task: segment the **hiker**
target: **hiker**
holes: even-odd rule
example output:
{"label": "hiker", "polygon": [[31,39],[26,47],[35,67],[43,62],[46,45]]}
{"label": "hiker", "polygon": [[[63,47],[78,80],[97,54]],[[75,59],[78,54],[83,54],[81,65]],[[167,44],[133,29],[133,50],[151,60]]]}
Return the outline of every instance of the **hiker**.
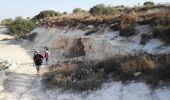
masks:
{"label": "hiker", "polygon": [[44,57],[46,60],[46,64],[48,64],[49,57],[50,53],[48,48],[46,46],[45,48],[45,52]]}
{"label": "hiker", "polygon": [[36,53],[33,58],[37,71],[38,76],[40,73],[40,67],[42,63],[43,57],[39,52],[40,51],[36,51]]}

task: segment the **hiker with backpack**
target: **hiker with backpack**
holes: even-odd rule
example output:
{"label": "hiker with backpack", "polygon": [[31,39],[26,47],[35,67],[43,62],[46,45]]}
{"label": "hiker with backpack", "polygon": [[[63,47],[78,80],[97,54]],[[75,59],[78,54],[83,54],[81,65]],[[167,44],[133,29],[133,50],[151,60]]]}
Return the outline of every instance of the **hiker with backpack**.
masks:
{"label": "hiker with backpack", "polygon": [[37,71],[38,76],[40,73],[40,67],[42,64],[43,56],[38,52],[40,51],[36,51],[36,53],[33,58]]}
{"label": "hiker with backpack", "polygon": [[44,57],[46,60],[46,64],[48,64],[49,57],[50,53],[48,48],[46,46],[45,48],[45,52]]}

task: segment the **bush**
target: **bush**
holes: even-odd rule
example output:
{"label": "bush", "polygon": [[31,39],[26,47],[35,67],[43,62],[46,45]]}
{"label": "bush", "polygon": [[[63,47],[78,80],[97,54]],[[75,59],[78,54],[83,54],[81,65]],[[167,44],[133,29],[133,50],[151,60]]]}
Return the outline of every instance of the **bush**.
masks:
{"label": "bush", "polygon": [[121,29],[127,29],[132,26],[134,25],[132,24],[135,24],[139,19],[139,15],[137,14],[132,14],[134,13],[130,14],[122,14],[120,17],[120,22],[121,20],[120,26],[121,24]]}
{"label": "bush", "polygon": [[[56,67],[55,71],[46,73],[43,81],[45,82],[47,86],[51,87],[55,86],[59,87],[63,87],[65,89],[71,89],[81,91],[91,90],[99,88],[104,81],[111,78],[110,75],[112,75],[112,78],[120,81],[124,81],[136,78],[137,76],[133,75],[137,72],[141,72],[143,74],[139,76],[142,76],[144,80],[147,79],[149,83],[157,82],[162,79],[169,79],[170,77],[170,56],[168,55],[152,55],[145,53],[140,53],[142,54],[138,54],[131,56],[117,56],[100,61],[96,62],[88,61],[70,62],[64,63],[59,67]],[[163,66],[156,67],[158,64]],[[150,78],[148,80],[147,76],[148,77]]]}
{"label": "bush", "polygon": [[56,12],[52,10],[46,10],[42,11],[37,15],[33,17],[33,20],[36,21],[38,20],[39,22],[40,19],[44,19],[50,17],[58,16],[62,15],[58,12]]}
{"label": "bush", "polygon": [[106,76],[111,73],[114,75],[114,78],[119,78],[119,80],[128,80],[133,78],[133,74],[136,72],[143,72],[145,73],[150,71],[154,68],[155,68],[156,65],[154,59],[153,60],[152,55],[147,54],[143,53],[145,54],[140,54],[133,56],[118,56],[110,58],[109,58],[98,63],[97,64],[95,67],[95,72],[99,72],[99,71],[103,70],[104,75],[106,75]]}
{"label": "bush", "polygon": [[97,5],[93,7],[89,10],[89,13],[93,15],[107,15],[105,16],[114,15],[115,14],[115,10],[114,7],[110,6],[105,6],[104,4],[100,4],[98,5]]}
{"label": "bush", "polygon": [[1,20],[1,24],[6,25],[10,25],[13,21],[13,19],[12,18],[9,18]]}
{"label": "bush", "polygon": [[84,11],[85,10],[83,10],[80,8],[77,8],[73,9],[73,11],[74,15],[76,13],[80,13]]}
{"label": "bush", "polygon": [[67,12],[63,12],[63,15],[67,15],[68,13]]}
{"label": "bush", "polygon": [[59,68],[59,67],[55,69],[55,71],[47,73],[43,76],[45,76],[45,79],[42,81],[45,82],[48,87],[62,87],[64,89],[72,89],[80,91],[85,91],[90,89],[92,90],[98,88],[102,83],[104,79],[101,73],[97,74],[94,74],[93,68],[93,64],[92,63],[78,62],[73,63],[75,64],[71,63],[63,64],[62,67]]}
{"label": "bush", "polygon": [[14,35],[21,36],[26,34],[32,31],[36,26],[36,25],[33,21],[24,19],[18,19],[14,20],[8,27],[10,32],[10,35]]}
{"label": "bush", "polygon": [[96,72],[100,72],[100,70],[103,70],[105,75],[110,74],[108,73],[116,72],[120,66],[120,58],[118,57],[111,57],[113,58],[108,58],[104,60],[99,62],[95,65],[94,70]]}
{"label": "bush", "polygon": [[129,75],[133,75],[133,73],[138,72],[145,72],[149,71],[155,67],[155,64],[153,60],[144,55],[139,55],[141,56],[132,57],[134,58],[129,58],[124,62],[121,63],[121,65],[120,69],[121,73],[128,75],[129,73]]}
{"label": "bush", "polygon": [[142,5],[147,6],[153,6],[154,4],[154,2],[148,1],[149,2],[144,2],[144,4]]}

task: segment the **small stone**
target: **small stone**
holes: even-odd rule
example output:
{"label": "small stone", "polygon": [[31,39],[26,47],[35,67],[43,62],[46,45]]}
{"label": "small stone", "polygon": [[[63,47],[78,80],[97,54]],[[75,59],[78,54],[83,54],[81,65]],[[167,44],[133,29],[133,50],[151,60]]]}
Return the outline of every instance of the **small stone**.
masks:
{"label": "small stone", "polygon": [[92,25],[88,25],[87,28],[94,28],[94,26]]}
{"label": "small stone", "polygon": [[138,76],[142,73],[140,72],[136,72],[135,71],[134,76]]}

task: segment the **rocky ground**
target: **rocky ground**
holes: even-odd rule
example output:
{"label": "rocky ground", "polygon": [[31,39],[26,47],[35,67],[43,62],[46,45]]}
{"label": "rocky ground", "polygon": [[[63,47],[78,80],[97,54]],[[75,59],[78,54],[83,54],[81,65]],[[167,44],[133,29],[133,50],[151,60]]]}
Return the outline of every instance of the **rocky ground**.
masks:
{"label": "rocky ground", "polygon": [[[74,93],[71,91],[67,91],[63,92],[58,89],[47,90],[41,83],[41,77],[36,75],[36,70],[34,66],[33,68],[32,61],[32,53],[34,49],[38,49],[43,53],[43,46],[49,46],[50,50],[53,55],[50,56],[50,64],[53,64],[59,61],[66,60],[63,55],[64,51],[70,52],[67,50],[70,46],[72,47],[74,39],[82,37],[82,40],[85,47],[85,51],[89,57],[93,54],[91,57],[96,58],[103,58],[103,54],[104,55],[116,52],[117,53],[123,53],[124,51],[119,52],[121,47],[123,49],[129,46],[132,46],[127,50],[132,51],[138,48],[143,49],[150,52],[155,52],[159,51],[161,53],[169,52],[169,47],[162,47],[162,49],[157,48],[162,45],[162,42],[153,42],[156,40],[152,40],[145,46],[140,45],[134,41],[138,41],[138,35],[127,39],[121,37],[117,37],[116,32],[109,32],[111,33],[106,32],[99,35],[95,35],[84,37],[83,34],[85,32],[78,30],[71,30],[67,31],[58,29],[52,29],[38,28],[33,31],[39,33],[34,41],[30,41],[24,40],[20,43],[11,44],[10,42],[12,38],[7,35],[0,34],[0,40],[8,39],[4,41],[0,41],[0,55],[1,53],[0,59],[8,60],[16,67],[10,67],[11,70],[5,71],[0,71],[0,77],[1,81],[0,88],[0,99],[3,100],[106,100],[104,99],[111,100],[143,100],[169,100],[170,92],[168,87],[162,87],[158,89],[153,90],[148,86],[144,83],[131,82],[127,84],[123,84],[120,82],[114,82],[103,84],[101,89],[95,91],[91,91],[80,93]],[[91,50],[89,47],[91,44]],[[44,64],[43,67],[47,67]],[[154,43],[156,44],[154,47]]]}

